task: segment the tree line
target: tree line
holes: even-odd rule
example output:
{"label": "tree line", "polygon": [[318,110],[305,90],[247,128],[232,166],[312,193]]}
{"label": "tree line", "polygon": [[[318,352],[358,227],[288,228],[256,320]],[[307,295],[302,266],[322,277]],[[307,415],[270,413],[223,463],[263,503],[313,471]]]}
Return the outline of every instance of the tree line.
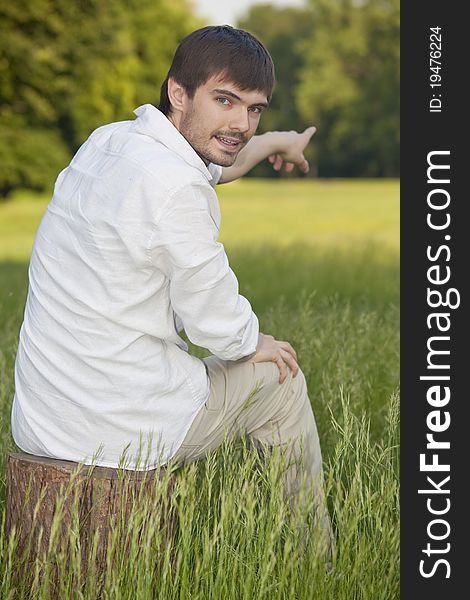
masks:
{"label": "tree line", "polygon": [[[133,117],[132,110],[142,103],[158,104],[160,88],[179,40],[193,30],[206,24],[192,13],[190,0],[16,0],[0,0],[0,197],[19,187],[41,190],[50,187],[59,172],[92,130],[101,124]],[[305,8],[279,8],[268,4],[254,5],[237,25],[251,32],[263,41],[273,56],[277,81],[271,106],[263,116],[259,131],[304,128],[313,123],[319,128],[309,149],[314,176],[398,176],[399,169],[399,0],[310,0]],[[251,175],[280,176],[266,163],[256,168]]]}

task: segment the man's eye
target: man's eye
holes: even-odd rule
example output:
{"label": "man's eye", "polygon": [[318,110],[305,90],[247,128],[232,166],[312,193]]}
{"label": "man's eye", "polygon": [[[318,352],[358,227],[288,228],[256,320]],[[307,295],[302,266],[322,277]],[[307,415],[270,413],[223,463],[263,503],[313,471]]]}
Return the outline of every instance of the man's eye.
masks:
{"label": "man's eye", "polygon": [[217,97],[217,101],[224,105],[228,105],[230,102],[227,98],[223,97],[219,97],[218,99]]}
{"label": "man's eye", "polygon": [[251,107],[252,112],[254,112],[256,114],[260,114],[262,111],[260,107]]}

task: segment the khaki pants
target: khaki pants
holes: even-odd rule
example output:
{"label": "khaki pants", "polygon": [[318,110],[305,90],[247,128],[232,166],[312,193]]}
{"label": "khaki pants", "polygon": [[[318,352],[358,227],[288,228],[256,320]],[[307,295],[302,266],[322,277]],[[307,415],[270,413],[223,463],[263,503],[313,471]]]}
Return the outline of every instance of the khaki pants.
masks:
{"label": "khaki pants", "polygon": [[254,445],[262,451],[274,446],[288,447],[289,466],[286,472],[285,491],[291,506],[295,506],[302,485],[311,486],[315,495],[318,522],[324,533],[329,555],[332,542],[330,522],[324,499],[322,461],[318,434],[304,376],[301,370],[294,379],[290,371],[285,381],[279,385],[279,368],[273,363],[229,362],[213,356],[204,359],[210,382],[210,396],[197,415],[175,456],[176,462],[182,464],[198,460],[220,445],[226,436],[238,437],[246,434]]}

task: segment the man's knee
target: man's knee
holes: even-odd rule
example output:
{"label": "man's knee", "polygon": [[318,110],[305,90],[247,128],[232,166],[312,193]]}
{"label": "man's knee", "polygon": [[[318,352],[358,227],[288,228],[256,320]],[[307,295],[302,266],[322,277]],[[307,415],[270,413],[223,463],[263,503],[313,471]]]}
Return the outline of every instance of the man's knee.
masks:
{"label": "man's knee", "polygon": [[288,369],[287,377],[281,385],[279,382],[279,371],[276,366],[275,378],[273,382],[273,385],[280,389],[283,399],[281,412],[298,412],[308,399],[308,396],[306,380],[304,374],[300,368],[294,378],[292,371]]}
{"label": "man's knee", "polygon": [[[290,389],[291,395],[296,396],[303,396],[307,390],[307,386],[305,376],[302,370],[300,368],[294,377],[292,370],[288,369],[287,376],[283,384],[280,385],[286,386]],[[279,371],[278,374],[279,377]]]}
{"label": "man's knee", "polygon": [[[252,374],[254,386],[248,402],[248,406],[260,403],[266,406],[268,412],[274,411],[272,416],[275,420],[285,413],[297,413],[308,399],[306,380],[303,372],[300,369],[295,377],[289,367],[287,370],[287,376],[283,383],[279,383],[280,373],[279,369],[275,363],[271,362],[266,362],[262,363],[251,363],[251,367],[255,372]],[[250,364],[245,363],[245,367]]]}
{"label": "man's knee", "polygon": [[297,398],[302,398],[307,392],[307,386],[305,377],[303,372],[300,368],[295,377],[294,378],[293,373],[290,368],[287,368],[287,374],[286,378],[282,384],[279,383],[280,372],[279,369],[275,363],[264,363],[270,365],[269,372],[270,384],[275,387],[281,386],[281,388],[285,388],[286,392],[289,391],[289,396],[291,396],[294,402]]}
{"label": "man's knee", "polygon": [[265,362],[263,363],[255,363],[255,367],[257,370],[257,376],[262,377],[266,383],[270,383],[274,384],[292,386],[296,388],[306,388],[306,383],[305,376],[300,368],[295,378],[293,374],[289,367],[287,367],[287,376],[283,384],[279,384],[280,371],[277,365],[273,362]]}
{"label": "man's knee", "polygon": [[288,372],[290,372],[291,380],[291,385],[292,385],[302,391],[307,389],[307,387],[305,375],[301,369],[299,369],[299,370],[295,377],[293,376],[291,371]]}
{"label": "man's knee", "polygon": [[286,382],[289,381],[290,391],[290,401],[292,410],[298,411],[296,410],[302,411],[305,404],[310,402],[308,398],[307,384],[304,373],[300,369],[294,378],[291,372],[290,375]]}

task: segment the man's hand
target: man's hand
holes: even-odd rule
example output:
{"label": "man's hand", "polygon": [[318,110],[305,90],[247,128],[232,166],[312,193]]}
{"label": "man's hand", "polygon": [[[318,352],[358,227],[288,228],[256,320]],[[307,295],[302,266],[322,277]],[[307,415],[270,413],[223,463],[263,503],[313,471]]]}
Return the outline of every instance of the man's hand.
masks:
{"label": "man's hand", "polygon": [[259,333],[258,343],[256,351],[248,360],[247,362],[257,363],[262,362],[273,362],[278,366],[280,373],[279,383],[282,384],[285,380],[287,376],[287,366],[291,369],[294,378],[299,370],[296,353],[292,346],[286,341],[276,341],[273,336]]}
{"label": "man's hand", "polygon": [[285,172],[292,172],[296,164],[301,172],[306,173],[309,171],[309,164],[304,155],[303,152],[316,130],[315,126],[310,126],[301,133],[295,131],[283,132],[272,132],[277,134],[280,148],[276,153],[271,154],[268,158],[269,162],[273,165],[274,170],[279,171],[281,170],[283,162],[285,162]]}
{"label": "man's hand", "polygon": [[277,172],[285,161],[285,172],[291,172],[296,165],[302,173],[309,172],[309,165],[303,153],[305,148],[316,130],[313,125],[300,133],[293,131],[272,131],[252,137],[245,147],[240,151],[232,167],[223,167],[219,183],[227,183],[241,177],[264,159],[268,158]]}

